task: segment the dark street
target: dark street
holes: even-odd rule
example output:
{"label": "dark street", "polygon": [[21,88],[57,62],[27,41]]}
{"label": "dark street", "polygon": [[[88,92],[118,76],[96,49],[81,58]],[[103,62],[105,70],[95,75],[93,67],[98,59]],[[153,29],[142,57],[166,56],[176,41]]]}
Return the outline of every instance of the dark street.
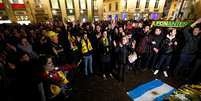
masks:
{"label": "dark street", "polygon": [[183,84],[180,82],[175,81],[170,75],[168,78],[165,78],[163,74],[164,73],[160,73],[156,76],[154,76],[152,71],[151,70],[148,70],[144,71],[137,71],[136,73],[132,71],[128,71],[126,79],[124,83],[120,83],[118,80],[109,78],[106,80],[102,80],[104,79],[100,76],[95,75],[88,79],[81,77],[77,79],[76,80],[74,86],[73,94],[71,100],[74,101],[132,101],[126,93],[128,91],[140,85],[155,79],[159,79],[168,84],[176,88],[181,86]]}

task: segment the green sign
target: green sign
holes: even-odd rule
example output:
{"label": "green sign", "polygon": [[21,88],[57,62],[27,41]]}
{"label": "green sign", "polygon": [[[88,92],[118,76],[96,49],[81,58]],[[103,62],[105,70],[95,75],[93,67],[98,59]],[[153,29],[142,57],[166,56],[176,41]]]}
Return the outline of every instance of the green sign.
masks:
{"label": "green sign", "polygon": [[181,21],[153,21],[152,24],[152,26],[163,27],[184,27],[189,25],[193,22]]}
{"label": "green sign", "polygon": [[5,13],[5,11],[4,10],[0,10],[0,15],[4,15]]}

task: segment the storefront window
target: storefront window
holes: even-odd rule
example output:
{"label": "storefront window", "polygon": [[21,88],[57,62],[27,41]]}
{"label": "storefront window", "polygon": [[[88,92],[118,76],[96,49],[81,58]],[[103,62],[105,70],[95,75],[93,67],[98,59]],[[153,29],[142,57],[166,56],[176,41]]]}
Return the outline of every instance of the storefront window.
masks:
{"label": "storefront window", "polygon": [[112,20],[112,15],[108,15],[108,20]]}
{"label": "storefront window", "polygon": [[127,13],[122,13],[122,20],[127,20]]}
{"label": "storefront window", "polygon": [[117,13],[114,17],[114,18],[117,22],[118,19],[118,17]]}

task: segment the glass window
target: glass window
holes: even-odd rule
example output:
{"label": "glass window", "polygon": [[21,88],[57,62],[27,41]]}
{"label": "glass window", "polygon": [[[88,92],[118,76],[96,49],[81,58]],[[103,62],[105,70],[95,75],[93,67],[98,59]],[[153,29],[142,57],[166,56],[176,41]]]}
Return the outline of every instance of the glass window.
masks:
{"label": "glass window", "polygon": [[125,9],[127,9],[127,0],[124,0],[123,3],[124,10]]}
{"label": "glass window", "polygon": [[80,0],[80,6],[82,10],[84,9],[85,11],[86,7],[86,1],[84,0]]}
{"label": "glass window", "polygon": [[42,7],[42,5],[41,0],[34,0],[37,7]]}
{"label": "glass window", "polygon": [[2,1],[4,0],[0,0],[0,3],[4,2]]}
{"label": "glass window", "polygon": [[98,10],[98,4],[97,0],[94,0],[94,10]]}
{"label": "glass window", "polygon": [[161,0],[156,0],[156,2],[154,8],[158,8],[159,4],[159,1]]}
{"label": "glass window", "polygon": [[115,6],[116,11],[118,11],[118,1],[117,3],[116,1]]}
{"label": "glass window", "polygon": [[146,0],[145,8],[148,8],[149,6],[149,4],[150,0]]}
{"label": "glass window", "polygon": [[41,2],[41,0],[34,0],[36,4],[40,4]]}
{"label": "glass window", "polygon": [[136,8],[139,8],[140,4],[140,0],[137,0],[136,4]]}
{"label": "glass window", "polygon": [[104,4],[104,12],[106,12],[106,6]]}
{"label": "glass window", "polygon": [[51,0],[51,7],[54,9],[59,9],[60,8],[59,5],[59,0]]}
{"label": "glass window", "polygon": [[74,9],[73,5],[73,1],[71,0],[66,0],[67,9]]}
{"label": "glass window", "polygon": [[110,12],[112,8],[112,4],[110,3],[109,3],[109,10]]}
{"label": "glass window", "polygon": [[13,4],[13,3],[16,4],[24,4],[24,0],[10,0],[10,3]]}

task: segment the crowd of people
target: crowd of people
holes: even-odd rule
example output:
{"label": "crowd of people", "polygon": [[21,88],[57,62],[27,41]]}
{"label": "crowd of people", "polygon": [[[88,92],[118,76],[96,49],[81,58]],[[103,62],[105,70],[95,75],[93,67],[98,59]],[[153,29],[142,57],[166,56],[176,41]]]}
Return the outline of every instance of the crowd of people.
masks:
{"label": "crowd of people", "polygon": [[151,26],[151,21],[104,21],[80,23],[78,22],[65,22],[57,21],[46,23],[32,24],[28,25],[8,24],[0,24],[0,85],[2,93],[1,95],[8,95],[3,97],[9,101],[13,101],[17,99],[21,101],[52,101],[60,99],[59,101],[61,101],[68,98],[73,80],[76,79],[75,75],[80,69],[86,80],[95,74],[101,77],[105,80],[109,78],[116,79],[123,83],[126,78],[126,71],[140,71],[142,72],[148,69],[153,71],[153,75],[157,75],[161,70],[165,77],[169,77],[170,73],[175,78],[179,80],[194,80],[200,83],[200,79],[196,79],[201,74],[199,74],[201,63],[200,37],[201,27],[200,28],[201,19],[197,19],[191,26],[187,26],[184,28],[179,28],[157,27]]}

